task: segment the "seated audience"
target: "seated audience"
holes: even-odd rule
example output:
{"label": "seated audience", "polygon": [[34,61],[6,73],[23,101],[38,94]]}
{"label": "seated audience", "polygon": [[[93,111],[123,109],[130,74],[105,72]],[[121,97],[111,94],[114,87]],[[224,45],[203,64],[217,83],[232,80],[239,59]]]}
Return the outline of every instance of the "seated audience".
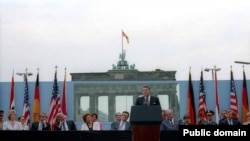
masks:
{"label": "seated audience", "polygon": [[127,130],[131,130],[131,125],[129,121],[128,123],[129,113],[130,112],[124,111],[122,113],[122,117],[120,121],[118,121],[114,122],[113,126],[111,126],[111,130],[118,130],[122,131]]}
{"label": "seated audience", "polygon": [[29,126],[25,124],[25,120],[24,116],[19,116],[18,119],[19,123],[20,121],[22,126],[21,130],[29,130]]}
{"label": "seated audience", "polygon": [[182,121],[181,125],[191,125],[190,118],[191,117],[187,114],[186,113],[183,117],[183,121]]}
{"label": "seated audience", "polygon": [[40,113],[39,117],[39,121],[35,122],[32,122],[30,129],[30,130],[35,131],[49,131],[51,130],[51,126],[49,122],[48,124],[47,117],[46,113]]}
{"label": "seated audience", "polygon": [[221,125],[242,125],[241,122],[233,118],[233,111],[229,110],[228,110],[226,115],[227,117],[227,119],[223,120],[224,121],[219,124]]}
{"label": "seated audience", "polygon": [[67,116],[62,113],[58,113],[56,118],[55,129],[57,131],[76,131],[77,129],[74,121],[72,120],[67,120]]}
{"label": "seated audience", "polygon": [[20,122],[16,120],[16,111],[14,110],[10,110],[8,113],[8,120],[3,122],[3,130],[22,130],[22,126]]}
{"label": "seated audience", "polygon": [[206,113],[206,117],[207,119],[202,122],[202,125],[217,125],[217,124],[214,120],[213,122],[213,118],[214,112],[211,110],[207,110]]}
{"label": "seated audience", "polygon": [[100,131],[101,129],[100,128],[100,124],[97,122],[92,122],[91,115],[90,113],[87,113],[82,116],[84,117],[82,117],[84,122],[81,127],[81,130],[88,131]]}
{"label": "seated audience", "polygon": [[174,118],[173,111],[172,109],[168,109],[167,111],[166,109],[166,120],[162,121],[160,128],[162,130],[179,130],[179,125],[183,122],[181,121],[183,120]]}
{"label": "seated audience", "polygon": [[100,130],[102,130],[102,123],[97,121],[98,117],[99,116],[95,113],[92,113],[91,116],[92,122],[98,122],[100,126]]}

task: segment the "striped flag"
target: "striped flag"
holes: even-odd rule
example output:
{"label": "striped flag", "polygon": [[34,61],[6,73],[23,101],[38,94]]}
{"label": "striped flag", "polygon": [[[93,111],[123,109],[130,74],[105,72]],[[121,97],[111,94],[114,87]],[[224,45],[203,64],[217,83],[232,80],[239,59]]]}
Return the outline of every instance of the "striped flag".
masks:
{"label": "striped flag", "polygon": [[217,78],[217,73],[215,70],[215,120],[218,125],[220,117],[219,114],[220,111],[219,104],[218,89]]}
{"label": "striped flag", "polygon": [[244,69],[243,71],[243,81],[242,96],[242,123],[247,122],[247,118],[246,115],[249,111],[248,95],[247,89],[246,78],[246,77]]}
{"label": "striped flag", "polygon": [[199,120],[200,120],[198,123],[202,124],[200,123],[206,119],[205,111],[206,113],[207,110],[205,95],[204,89],[203,76],[203,71],[201,71],[200,81],[199,94],[199,109],[198,114],[200,118]]}
{"label": "striped flag", "polygon": [[15,108],[15,100],[14,87],[14,73],[12,74],[11,85],[10,98],[10,107],[8,107],[12,110],[16,109]]}
{"label": "striped flag", "polygon": [[128,44],[129,44],[129,38],[128,37],[122,29],[122,37],[126,37],[124,38],[126,39]]}
{"label": "striped flag", "polygon": [[230,82],[231,80],[230,87],[231,85],[230,89],[231,87],[230,100],[230,111],[231,109],[238,118],[238,111],[237,96],[236,91],[235,84],[233,76],[233,72],[231,68],[231,77]]}
{"label": "striped flag", "polygon": [[63,90],[62,103],[62,113],[65,115],[67,115],[67,110],[66,106],[67,108],[66,103],[66,70],[65,72],[64,81]]}
{"label": "striped flag", "polygon": [[194,95],[192,82],[191,75],[191,71],[189,71],[189,76],[188,91],[188,97],[187,101],[188,99],[187,106],[188,109],[187,110],[189,115],[191,124],[196,124],[196,116],[195,112],[196,114],[194,99]]}
{"label": "striped flag", "polygon": [[39,80],[39,73],[37,73],[36,83],[34,96],[34,100],[33,113],[33,122],[35,122],[39,121],[40,107],[40,95]]}
{"label": "striped flag", "polygon": [[28,83],[27,74],[24,74],[25,88],[24,98],[23,111],[23,115],[25,119],[25,124],[28,125],[30,124],[30,109],[29,98],[29,94],[28,90],[29,91],[28,87]]}
{"label": "striped flag", "polygon": [[50,103],[50,108],[48,121],[51,125],[51,129],[54,130],[54,126],[56,118],[56,115],[59,113],[61,113],[60,103],[60,99],[58,87],[57,78],[57,71],[56,69],[54,77],[54,81],[52,95]]}

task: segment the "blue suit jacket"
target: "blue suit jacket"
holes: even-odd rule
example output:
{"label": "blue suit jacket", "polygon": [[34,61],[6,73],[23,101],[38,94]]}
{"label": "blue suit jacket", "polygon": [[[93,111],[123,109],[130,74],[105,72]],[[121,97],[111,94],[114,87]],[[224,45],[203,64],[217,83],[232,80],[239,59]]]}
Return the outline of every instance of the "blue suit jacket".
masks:
{"label": "blue suit jacket", "polygon": [[[115,123],[114,121],[111,125],[111,130],[116,130],[114,131],[119,130],[119,128],[121,121],[116,121]],[[125,130],[131,130],[131,126],[130,122],[126,121],[124,122],[126,122],[125,125]]]}
{"label": "blue suit jacket", "polygon": [[170,124],[169,120],[166,120],[162,121],[160,128],[162,130],[179,130],[179,125],[183,124],[182,123],[182,120],[180,119],[174,119],[173,125]]}
{"label": "blue suit jacket", "polygon": [[[233,119],[232,118],[233,125],[242,125],[240,121]],[[227,119],[225,119],[218,125],[229,125],[229,123]]]}

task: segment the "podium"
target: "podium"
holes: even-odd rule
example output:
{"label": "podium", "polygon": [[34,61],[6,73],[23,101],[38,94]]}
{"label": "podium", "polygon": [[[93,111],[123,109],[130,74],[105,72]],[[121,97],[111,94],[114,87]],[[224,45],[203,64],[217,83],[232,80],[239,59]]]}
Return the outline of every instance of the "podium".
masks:
{"label": "podium", "polygon": [[132,127],[132,136],[133,140],[131,141],[160,141],[160,125],[162,121],[161,112],[161,106],[155,105],[145,106],[147,105],[141,105],[139,106],[132,106],[131,109],[131,113],[130,120]]}

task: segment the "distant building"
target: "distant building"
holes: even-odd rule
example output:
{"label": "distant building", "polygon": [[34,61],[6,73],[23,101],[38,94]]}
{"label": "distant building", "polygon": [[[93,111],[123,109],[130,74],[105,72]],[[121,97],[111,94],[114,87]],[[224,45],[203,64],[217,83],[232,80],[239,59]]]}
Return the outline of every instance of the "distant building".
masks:
{"label": "distant building", "polygon": [[81,121],[80,117],[81,117],[83,111],[95,112],[100,116],[99,120],[105,120],[106,114],[108,121],[114,121],[114,115],[117,111],[121,112],[125,110],[130,112],[130,108],[134,103],[137,97],[142,94],[142,87],[145,85],[150,85],[152,94],[160,97],[162,107],[164,105],[174,110],[175,117],[179,117],[179,105],[177,93],[177,83],[175,77],[176,71],[165,71],[158,69],[154,71],[139,71],[135,69],[135,65],[129,66],[125,58],[125,54],[124,55],[120,55],[120,59],[117,64],[118,65],[113,65],[113,69],[106,72],[94,73],[71,73],[73,83],[74,91],[74,113],[77,121]]}

